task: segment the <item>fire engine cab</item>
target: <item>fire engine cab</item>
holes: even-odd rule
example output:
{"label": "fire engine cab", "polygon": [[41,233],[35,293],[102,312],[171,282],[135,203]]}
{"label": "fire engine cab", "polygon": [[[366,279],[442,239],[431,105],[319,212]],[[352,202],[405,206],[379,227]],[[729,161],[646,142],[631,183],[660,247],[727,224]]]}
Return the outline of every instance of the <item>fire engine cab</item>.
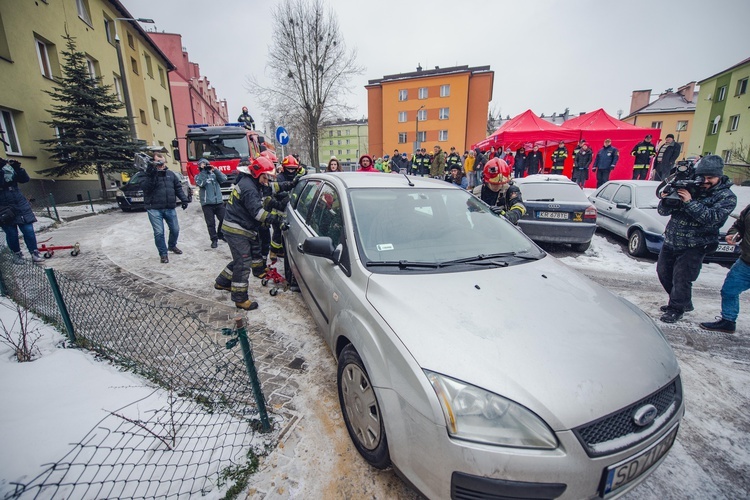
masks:
{"label": "fire engine cab", "polygon": [[[223,199],[227,199],[237,175],[237,167],[242,158],[251,160],[259,155],[266,147],[264,138],[259,132],[245,128],[243,123],[227,123],[224,125],[214,126],[206,124],[200,124],[188,125],[188,130],[186,134],[186,149],[187,153],[186,170],[191,185],[195,186],[195,177],[199,172],[198,161],[203,158],[207,159],[213,167],[227,175],[228,180],[221,184]],[[179,160],[179,152],[175,149],[175,155]]]}

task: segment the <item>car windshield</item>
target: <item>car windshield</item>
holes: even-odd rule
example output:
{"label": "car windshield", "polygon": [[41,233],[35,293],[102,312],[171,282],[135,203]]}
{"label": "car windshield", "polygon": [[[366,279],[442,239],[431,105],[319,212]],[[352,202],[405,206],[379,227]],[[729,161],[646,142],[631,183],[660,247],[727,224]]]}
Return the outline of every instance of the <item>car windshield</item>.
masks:
{"label": "car windshield", "polygon": [[588,203],[588,199],[582,190],[576,184],[570,183],[545,182],[543,183],[519,183],[523,198],[523,200],[531,202],[536,201],[562,201]]}
{"label": "car windshield", "polygon": [[368,265],[377,263],[405,267],[438,267],[454,265],[456,261],[493,264],[514,257],[521,259],[540,259],[544,254],[514,226],[501,217],[491,212],[488,206],[464,190],[454,189],[374,189],[362,188],[349,191],[355,230],[363,261]]}
{"label": "car windshield", "polygon": [[636,191],[637,203],[637,208],[657,208],[659,201],[656,194],[655,186],[638,186]]}
{"label": "car windshield", "polygon": [[139,171],[134,174],[127,183],[128,184],[137,184],[142,180],[145,175],[143,172]]}
{"label": "car windshield", "polygon": [[214,136],[197,139],[192,138],[188,138],[188,159],[194,161],[204,157],[210,159],[231,159],[250,156],[248,141],[244,134],[239,136]]}

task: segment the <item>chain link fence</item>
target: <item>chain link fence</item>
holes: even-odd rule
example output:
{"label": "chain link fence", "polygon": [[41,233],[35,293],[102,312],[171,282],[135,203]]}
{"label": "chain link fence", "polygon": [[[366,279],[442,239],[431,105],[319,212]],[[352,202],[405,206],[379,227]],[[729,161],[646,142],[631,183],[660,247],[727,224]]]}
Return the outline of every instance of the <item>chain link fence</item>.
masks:
{"label": "chain link fence", "polygon": [[[258,441],[269,447],[271,436],[256,440],[258,430],[271,430],[257,378],[253,379],[254,364],[244,327],[216,331],[185,309],[148,302],[74,279],[14,257],[6,248],[0,254],[0,291],[45,320],[60,327],[76,345],[93,351],[154,382],[157,387],[149,397],[111,412],[62,458],[25,484],[11,483],[12,491],[2,491],[4,498],[137,498],[232,495],[240,492],[257,463]],[[242,352],[227,348],[242,343]]]}

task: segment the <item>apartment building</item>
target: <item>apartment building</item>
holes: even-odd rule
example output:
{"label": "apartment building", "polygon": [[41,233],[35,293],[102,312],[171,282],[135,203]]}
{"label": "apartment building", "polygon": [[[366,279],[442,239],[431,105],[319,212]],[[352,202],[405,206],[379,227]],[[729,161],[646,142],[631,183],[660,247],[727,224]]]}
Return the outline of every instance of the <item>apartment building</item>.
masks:
{"label": "apartment building", "polygon": [[368,119],[354,120],[346,120],[342,119],[331,123],[324,123],[319,129],[319,159],[321,163],[327,164],[331,157],[336,157],[344,169],[358,162],[360,156],[369,152],[368,145]]}

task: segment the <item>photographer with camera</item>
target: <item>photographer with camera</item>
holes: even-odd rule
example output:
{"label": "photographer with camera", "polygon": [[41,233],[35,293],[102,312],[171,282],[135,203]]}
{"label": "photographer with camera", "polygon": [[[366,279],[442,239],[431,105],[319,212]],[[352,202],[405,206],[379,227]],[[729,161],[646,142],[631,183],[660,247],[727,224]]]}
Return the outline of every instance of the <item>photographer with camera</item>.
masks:
{"label": "photographer with camera", "polygon": [[37,220],[28,201],[18,188],[18,183],[27,183],[30,179],[28,174],[18,161],[0,158],[0,223],[6,235],[6,241],[8,248],[14,253],[14,257],[18,262],[22,257],[18,232],[20,228],[25,243],[33,262],[42,262],[43,259],[38,250],[33,225]]}
{"label": "photographer with camera", "polygon": [[[179,225],[175,209],[176,202],[179,198],[183,211],[188,207],[188,200],[182,188],[180,180],[174,172],[168,170],[164,156],[160,153],[154,153],[153,160],[149,162],[140,185],[144,192],[144,203],[154,234],[154,241],[160,256],[161,263],[169,263],[167,250],[177,254],[184,253],[176,246],[179,234]],[[169,229],[168,245],[165,241],[164,221]]]}
{"label": "photographer with camera", "polygon": [[[221,190],[221,183],[227,182],[227,176],[217,168],[214,168],[206,158],[201,158],[198,162],[200,171],[195,177],[195,182],[199,189],[199,198],[211,242],[211,248],[217,248],[219,239],[223,240],[224,238],[221,228],[225,213],[225,207]],[[218,232],[215,222],[218,219]]]}
{"label": "photographer with camera", "polygon": [[662,183],[664,190],[656,190],[661,199],[658,206],[658,214],[671,217],[665,229],[665,239],[657,261],[657,274],[660,282],[669,296],[668,304],[660,308],[664,313],[660,319],[666,323],[673,323],[682,318],[684,312],[692,311],[692,283],[698,278],[704,256],[718,248],[719,231],[736,205],[736,196],[730,189],[732,183],[723,173],[723,161],[718,155],[708,155],[697,164],[687,179],[676,179],[677,173]]}

